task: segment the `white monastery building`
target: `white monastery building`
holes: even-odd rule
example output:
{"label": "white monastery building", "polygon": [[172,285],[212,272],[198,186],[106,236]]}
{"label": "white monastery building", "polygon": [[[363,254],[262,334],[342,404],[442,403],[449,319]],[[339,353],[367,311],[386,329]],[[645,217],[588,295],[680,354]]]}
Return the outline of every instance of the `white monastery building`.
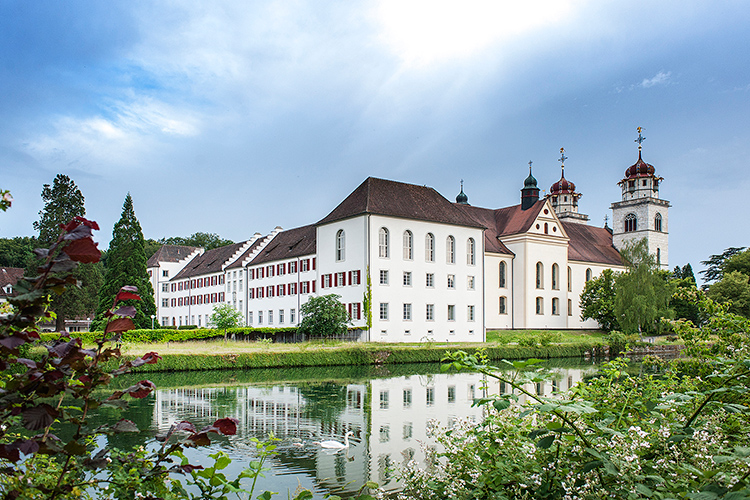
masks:
{"label": "white monastery building", "polygon": [[[473,207],[462,190],[453,203],[432,188],[369,177],[323,219],[313,224],[289,230],[276,229],[266,236],[257,233],[246,241],[211,250],[180,246],[164,246],[148,260],[160,325],[207,325],[214,306],[220,303],[230,304],[242,313],[247,326],[279,328],[298,326],[300,308],[311,296],[337,294],[349,312],[353,327],[361,330],[361,340],[390,342],[449,341],[484,341],[486,329],[592,329],[598,326],[594,320],[581,321],[579,299],[586,282],[607,269],[624,270],[618,250],[629,241],[645,238],[659,264],[668,269],[668,202],[659,198],[659,181],[653,166],[642,161],[639,128],[639,156],[620,182],[623,200],[612,204],[614,228],[589,226],[588,217],[577,210],[580,196],[574,184],[565,178],[564,162],[567,158],[561,149],[562,175],[543,199],[531,171],[531,162],[518,205],[496,209]],[[364,305],[369,276],[372,298],[372,327],[367,332]]]}

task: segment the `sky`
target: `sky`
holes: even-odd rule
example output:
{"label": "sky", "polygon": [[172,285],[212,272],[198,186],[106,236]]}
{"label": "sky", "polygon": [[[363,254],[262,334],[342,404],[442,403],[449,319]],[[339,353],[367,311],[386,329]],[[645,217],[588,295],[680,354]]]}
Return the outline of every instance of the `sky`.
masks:
{"label": "sky", "polygon": [[430,186],[453,201],[463,180],[470,204],[492,209],[518,204],[529,161],[543,191],[560,178],[560,148],[566,148],[565,174],[583,195],[578,206],[599,227],[622,195],[617,183],[637,158],[637,127],[643,127],[643,157],[663,179],[659,196],[669,201],[669,264],[702,269],[700,262],[728,247],[749,245],[750,226],[745,197],[750,190],[747,164],[750,151],[750,3],[743,1],[631,1],[571,0],[480,1],[400,0],[307,2],[301,1],[42,1],[7,0],[0,3],[0,189],[9,189],[14,197],[12,209],[0,214],[0,237],[31,235],[42,206],[41,191],[59,172],[70,176],[84,193],[87,215],[102,227],[96,238],[105,249],[129,191],[146,239],[210,232],[238,242],[280,226],[287,230],[321,220],[368,176]]}

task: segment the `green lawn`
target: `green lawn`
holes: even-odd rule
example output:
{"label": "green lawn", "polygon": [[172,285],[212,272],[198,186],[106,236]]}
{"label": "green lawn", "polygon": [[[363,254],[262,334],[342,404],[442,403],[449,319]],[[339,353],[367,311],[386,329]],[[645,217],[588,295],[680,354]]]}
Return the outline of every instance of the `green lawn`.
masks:
{"label": "green lawn", "polygon": [[544,330],[487,330],[487,342],[503,344],[523,342],[526,339],[534,339],[538,341],[541,339],[548,339],[550,343],[576,344],[594,341],[603,341],[605,336],[605,332],[599,331]]}

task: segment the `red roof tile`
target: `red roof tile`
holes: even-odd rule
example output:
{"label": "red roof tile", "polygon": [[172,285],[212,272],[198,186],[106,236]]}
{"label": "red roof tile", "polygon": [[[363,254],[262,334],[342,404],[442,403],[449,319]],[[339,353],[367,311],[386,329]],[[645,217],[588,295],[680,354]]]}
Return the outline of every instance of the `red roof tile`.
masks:
{"label": "red roof tile", "polygon": [[159,262],[178,262],[184,259],[193,253],[193,252],[200,247],[173,245],[162,245],[162,247],[153,254],[148,260],[147,267],[157,267]]}
{"label": "red roof tile", "polygon": [[308,225],[278,233],[259,253],[249,264],[254,265],[314,254],[316,250],[316,225]]}
{"label": "red roof tile", "polygon": [[605,228],[600,228],[582,224],[562,221],[564,229],[570,239],[568,249],[568,259],[571,261],[577,261],[598,263],[618,266],[622,266],[623,264],[619,253],[612,243],[612,234]]}

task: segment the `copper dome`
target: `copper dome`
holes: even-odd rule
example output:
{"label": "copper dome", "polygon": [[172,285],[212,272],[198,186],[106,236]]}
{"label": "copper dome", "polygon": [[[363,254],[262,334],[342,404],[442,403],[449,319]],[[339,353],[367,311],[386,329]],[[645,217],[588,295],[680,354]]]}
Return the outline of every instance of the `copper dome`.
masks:
{"label": "copper dome", "polygon": [[642,177],[651,176],[655,175],[655,168],[654,166],[643,161],[639,150],[639,157],[637,162],[626,170],[625,175],[626,179]]}
{"label": "copper dome", "polygon": [[555,195],[566,193],[567,194],[574,194],[576,187],[574,183],[569,181],[565,179],[563,174],[560,180],[552,185],[550,189],[550,194]]}

